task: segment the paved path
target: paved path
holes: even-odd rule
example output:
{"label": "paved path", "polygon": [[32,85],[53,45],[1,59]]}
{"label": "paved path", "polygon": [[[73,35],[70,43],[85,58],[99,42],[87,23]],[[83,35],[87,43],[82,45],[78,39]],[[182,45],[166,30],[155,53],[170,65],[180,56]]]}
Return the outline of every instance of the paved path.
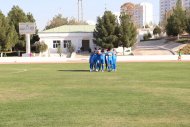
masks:
{"label": "paved path", "polygon": [[182,47],[184,46],[184,44],[173,42],[165,42],[167,41],[163,39],[161,40],[146,41],[140,42],[136,45],[134,51],[133,49],[133,54],[136,55],[175,55],[177,50]]}
{"label": "paved path", "polygon": [[[160,40],[156,41],[150,41],[142,42],[138,43],[133,51],[134,55],[135,56],[118,56],[117,59],[118,62],[178,62],[177,58],[179,57],[176,55],[174,55],[176,50],[177,51],[180,48],[184,46],[184,44],[177,43],[171,42],[167,42],[164,40]],[[0,64],[22,64],[29,63],[27,64],[34,63],[82,63],[88,63],[89,59],[89,54],[83,54],[81,55],[73,55],[75,56],[71,58],[61,57],[0,57]],[[190,62],[190,55],[183,55],[182,57],[182,61]]]}
{"label": "paved path", "polygon": [[[82,58],[72,58],[54,57],[0,57],[0,64],[24,64],[41,63],[88,63],[89,59],[89,55],[88,57]],[[176,55],[138,55],[136,56],[118,56],[117,59],[118,62],[178,62],[177,58],[179,57]],[[190,62],[190,55],[182,55],[182,61],[185,62]]]}

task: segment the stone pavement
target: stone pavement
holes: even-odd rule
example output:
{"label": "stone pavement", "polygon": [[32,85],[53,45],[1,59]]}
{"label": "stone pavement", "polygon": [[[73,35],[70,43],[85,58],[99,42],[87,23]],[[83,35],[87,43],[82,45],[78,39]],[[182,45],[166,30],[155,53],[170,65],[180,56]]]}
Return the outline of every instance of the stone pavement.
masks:
{"label": "stone pavement", "polygon": [[162,39],[163,40],[158,40],[146,41],[138,42],[140,43],[136,44],[134,51],[133,49],[133,54],[136,55],[175,55],[176,53],[176,51],[180,50],[178,49],[183,47],[187,44],[183,44],[174,42],[167,42],[166,40]]}

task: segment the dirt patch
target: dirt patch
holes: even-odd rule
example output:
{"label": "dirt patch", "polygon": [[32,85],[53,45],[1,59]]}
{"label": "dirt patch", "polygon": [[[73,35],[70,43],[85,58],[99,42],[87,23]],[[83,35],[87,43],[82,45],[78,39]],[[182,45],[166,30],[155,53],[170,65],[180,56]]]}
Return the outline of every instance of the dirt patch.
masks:
{"label": "dirt patch", "polygon": [[41,96],[40,94],[36,93],[29,93],[31,94],[23,93],[19,93],[19,92],[15,90],[10,90],[12,91],[0,91],[0,100],[1,102],[12,101],[17,101],[29,99]]}

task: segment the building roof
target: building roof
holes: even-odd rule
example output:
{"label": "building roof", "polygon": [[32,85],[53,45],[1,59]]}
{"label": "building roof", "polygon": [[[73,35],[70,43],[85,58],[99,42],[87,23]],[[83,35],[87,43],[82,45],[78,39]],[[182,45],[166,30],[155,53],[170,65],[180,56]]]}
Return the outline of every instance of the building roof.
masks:
{"label": "building roof", "polygon": [[39,33],[89,33],[94,32],[95,26],[96,25],[65,25],[58,27],[46,30],[45,30]]}

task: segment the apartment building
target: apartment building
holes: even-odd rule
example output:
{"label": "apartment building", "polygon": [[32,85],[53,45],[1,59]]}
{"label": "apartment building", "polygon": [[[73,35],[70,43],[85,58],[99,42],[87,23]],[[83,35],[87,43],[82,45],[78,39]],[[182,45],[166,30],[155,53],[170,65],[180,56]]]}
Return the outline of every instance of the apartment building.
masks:
{"label": "apartment building", "polygon": [[[177,0],[160,0],[160,21],[162,21],[165,15],[165,13],[171,10],[176,6]],[[190,0],[182,0],[182,7],[184,7],[184,9],[189,9],[190,7]]]}
{"label": "apartment building", "polygon": [[152,4],[148,3],[134,4],[129,2],[124,4],[123,4],[120,9],[121,12],[124,12],[130,15],[131,15],[132,19],[136,25],[136,26],[140,27],[144,27],[143,26],[151,24],[153,21],[153,9]]}

